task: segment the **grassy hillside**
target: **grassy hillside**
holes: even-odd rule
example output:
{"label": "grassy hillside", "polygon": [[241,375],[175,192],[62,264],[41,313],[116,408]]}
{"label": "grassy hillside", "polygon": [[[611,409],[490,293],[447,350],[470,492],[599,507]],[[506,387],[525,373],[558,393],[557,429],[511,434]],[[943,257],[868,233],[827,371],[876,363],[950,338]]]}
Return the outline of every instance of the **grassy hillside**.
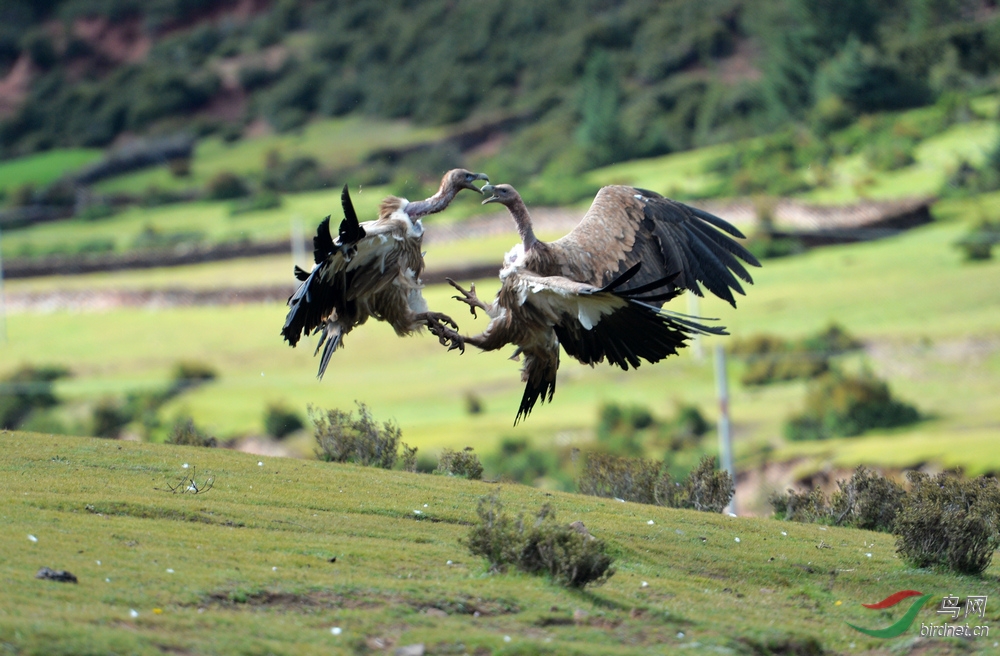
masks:
{"label": "grassy hillside", "polygon": [[[602,401],[646,405],[659,416],[670,416],[677,400],[698,404],[709,417],[716,415],[711,360],[698,361],[689,353],[626,373],[602,365],[592,369],[565,360],[553,404],[541,406],[516,429],[511,426],[522,388],[517,364],[507,360],[508,352],[448,354],[430,336],[397,339],[387,327],[373,321],[352,333],[322,382],[314,380],[316,363],[309,344],[290,350],[277,335],[286,309],[280,304],[9,315],[5,361],[67,365],[75,376],[56,385],[68,403],[62,417],[69,424],[86,421],[88,407],[99,398],[167,384],[172,365],[180,359],[206,362],[220,372],[219,380],[173,399],[164,410],[165,419],[188,413],[215,435],[224,436],[260,431],[263,409],[271,401],[286,401],[301,412],[308,405],[349,408],[355,399],[369,403],[377,417],[399,421],[406,441],[426,449],[474,445],[480,453],[491,450],[504,435],[523,436],[546,448],[590,441]],[[767,454],[784,459],[809,456],[805,466],[818,471],[831,460],[848,467],[855,456],[870,464],[915,465],[929,461],[962,466],[975,473],[1000,470],[1000,453],[984,440],[1000,421],[994,386],[1000,372],[1000,320],[994,308],[1000,263],[966,264],[952,245],[977,213],[977,203],[998,202],[988,195],[978,201],[949,201],[938,205],[941,222],[877,242],[829,248],[766,263],[736,311],[712,300],[702,301],[700,314],[718,318],[736,338],[763,332],[798,338],[835,321],[874,346],[868,356],[845,363],[853,369],[867,364],[930,418],[912,428],[883,435],[811,445],[786,445],[780,437],[783,418],[802,407],[803,384],[794,382],[755,390],[733,383],[733,405],[739,467],[751,468]],[[206,285],[287,281],[288,259],[284,257],[261,263],[212,264],[186,270],[88,276],[72,280],[11,281],[8,290],[131,286]],[[483,326],[451,299],[451,288],[436,286],[426,291],[431,307],[452,313],[467,332]],[[471,416],[465,408],[469,393],[482,400],[485,412]],[[497,238],[485,244],[500,254],[513,238]],[[484,299],[496,290],[496,280],[478,283]],[[458,258],[466,245],[457,243],[443,250]],[[732,379],[738,380],[742,364],[732,362]],[[976,448],[952,448],[964,439]]]}
{"label": "grassy hillside", "polygon": [[[870,638],[846,626],[883,627],[901,617],[905,604],[878,613],[861,608],[898,590],[915,589],[936,595],[999,595],[997,563],[981,579],[907,568],[895,555],[891,536],[868,532],[674,510],[506,485],[501,495],[509,511],[531,513],[550,502],[561,521],[579,520],[609,544],[618,571],[605,586],[577,593],[522,574],[493,575],[461,545],[479,498],[493,489],[488,483],[258,456],[217,450],[4,432],[0,436],[4,530],[0,536],[0,644],[17,654],[182,653],[363,654],[423,642],[431,653],[524,654],[657,654],[679,650],[744,654],[887,653],[913,648],[920,622],[939,624],[932,602],[926,605],[909,632],[891,641]],[[993,638],[957,643],[940,638],[925,644],[936,653],[993,653]],[[197,483],[214,477],[214,488],[202,494],[172,494],[165,488],[194,471]],[[80,579],[76,586],[32,578],[40,567],[69,570]],[[1000,612],[989,604],[984,624],[996,626]]]}

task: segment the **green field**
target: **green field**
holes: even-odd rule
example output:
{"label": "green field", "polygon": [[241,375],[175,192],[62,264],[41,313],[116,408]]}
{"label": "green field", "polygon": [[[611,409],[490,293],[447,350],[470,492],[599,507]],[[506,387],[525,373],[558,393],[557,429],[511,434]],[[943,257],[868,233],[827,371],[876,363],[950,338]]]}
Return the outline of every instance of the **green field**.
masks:
{"label": "green field", "polygon": [[[921,623],[941,624],[932,604],[947,594],[998,596],[997,563],[981,579],[909,568],[896,556],[892,536],[862,531],[683,511],[506,485],[500,496],[510,511],[532,513],[549,502],[562,522],[580,520],[609,546],[617,571],[607,584],[578,593],[521,574],[494,575],[462,545],[478,499],[495,487],[481,482],[194,448],[5,432],[0,434],[4,532],[0,536],[0,576],[5,589],[0,604],[0,642],[5,652],[20,654],[350,654],[423,643],[429,653],[588,654],[735,653],[739,654],[896,653],[912,649]],[[899,619],[907,604],[874,613],[861,607],[907,588],[935,595],[906,634],[891,640],[868,638],[845,623],[880,629]],[[933,639],[933,653],[993,653],[994,638],[965,641]],[[172,494],[166,488],[192,472],[199,485],[214,477],[214,488],[202,494]],[[76,585],[33,579],[40,567],[71,571],[80,581]],[[982,623],[994,629],[1000,613],[993,603]]]}
{"label": "green field", "polygon": [[[716,415],[711,357],[698,361],[691,352],[628,373],[603,365],[592,369],[565,359],[553,404],[538,406],[530,418],[515,428],[512,423],[522,389],[516,363],[507,360],[508,352],[448,354],[428,335],[399,339],[384,325],[372,322],[350,334],[323,381],[316,381],[311,345],[288,349],[278,333],[286,309],[281,304],[14,314],[9,317],[4,362],[65,364],[75,375],[56,387],[68,403],[64,413],[71,424],[100,396],[165,385],[173,364],[180,359],[203,361],[220,371],[219,380],[172,400],[163,411],[166,419],[186,413],[220,438],[262,431],[262,411],[269,402],[283,401],[303,412],[307,405],[348,408],[357,400],[370,404],[377,418],[397,420],[406,441],[429,451],[474,445],[480,453],[489,452],[502,436],[524,436],[543,447],[587,444],[592,439],[599,406],[605,401],[647,405],[657,416],[670,416],[678,401],[698,404],[713,421]],[[929,418],[912,428],[867,437],[810,444],[788,444],[780,437],[782,420],[801,406],[804,386],[795,382],[756,390],[732,384],[738,467],[747,471],[767,459],[800,460],[801,469],[815,471],[831,465],[848,468],[859,462],[896,467],[932,462],[963,467],[972,473],[1000,470],[1000,451],[989,438],[1000,424],[1000,407],[995,392],[1000,373],[1000,314],[997,309],[1000,262],[965,264],[952,243],[962,234],[978,203],[996,203],[997,197],[939,203],[940,222],[876,242],[819,249],[797,257],[767,262],[736,311],[712,299],[701,302],[701,315],[719,318],[735,337],[764,332],[798,338],[835,321],[872,345],[871,355],[846,361],[848,367],[868,366],[887,379],[898,396],[914,404]],[[260,284],[287,281],[289,260],[283,256],[260,263],[241,261],[181,269],[11,282],[8,290],[137,286]],[[468,333],[484,326],[451,299],[451,288],[438,286],[426,290],[431,307],[452,313]],[[428,253],[429,263],[456,257],[469,250],[459,243]],[[471,416],[465,408],[468,394],[481,398],[485,412]],[[496,280],[478,283],[484,299],[496,290]],[[491,245],[500,254],[514,239],[497,237]],[[742,364],[732,362],[731,379],[737,381]]]}

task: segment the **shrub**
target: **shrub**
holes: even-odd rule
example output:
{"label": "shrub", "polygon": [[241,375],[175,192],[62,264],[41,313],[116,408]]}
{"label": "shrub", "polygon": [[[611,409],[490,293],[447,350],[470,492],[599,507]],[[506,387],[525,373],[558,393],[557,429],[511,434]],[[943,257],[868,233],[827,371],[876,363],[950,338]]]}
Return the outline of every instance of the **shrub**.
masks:
{"label": "shrub", "polygon": [[131,421],[131,417],[127,410],[116,400],[112,398],[104,398],[99,401],[92,411],[92,434],[99,437],[116,438],[120,435],[122,428]]}
{"label": "shrub", "polygon": [[483,467],[478,457],[474,452],[472,447],[466,447],[461,451],[455,451],[448,449],[444,449],[439,459],[439,463],[435,473],[466,478],[470,480],[478,480],[482,479]]}
{"label": "shrub", "polygon": [[216,447],[218,443],[215,437],[210,436],[197,428],[192,418],[188,417],[180,417],[175,422],[167,441],[170,444],[188,446],[211,447]]}
{"label": "shrub", "polygon": [[364,466],[375,466],[390,470],[395,464],[398,456],[397,452],[401,435],[401,431],[397,425],[390,421],[385,422],[380,426],[375,422],[368,407],[364,403],[356,402],[359,414],[355,418],[354,413],[335,409],[322,411],[310,405],[308,415],[315,428],[315,435],[318,446],[316,453],[319,459],[330,462],[351,462]]}
{"label": "shrub", "polygon": [[0,429],[17,429],[33,410],[51,408],[60,402],[53,391],[53,382],[70,374],[66,368],[53,366],[41,367],[26,365],[13,372],[0,382]]}
{"label": "shrub", "polygon": [[568,490],[573,489],[573,481],[571,476],[561,468],[561,455],[550,449],[533,448],[527,439],[516,437],[503,437],[501,441],[498,450],[485,456],[483,460],[485,469],[498,479],[517,482],[527,485],[536,485],[541,477],[553,480],[559,489]]}
{"label": "shrub", "polygon": [[552,580],[567,587],[582,588],[589,584],[600,585],[614,575],[613,558],[606,553],[606,546],[603,541],[593,537],[579,521],[569,525],[559,524],[551,507],[546,503],[537,514],[535,521],[528,525],[522,515],[515,520],[505,514],[498,493],[494,492],[491,496],[481,498],[477,508],[478,522],[473,524],[466,542],[471,554],[487,558],[492,572],[503,572],[512,566],[529,574],[550,576]]}
{"label": "shrub", "polygon": [[735,491],[735,484],[728,472],[716,469],[715,457],[703,457],[697,467],[682,481],[674,482],[663,464],[642,458],[626,458],[598,453],[588,454],[579,482],[580,493],[596,496],[621,499],[627,501],[710,512],[721,512],[729,503]]}
{"label": "shrub", "polygon": [[223,171],[211,178],[207,184],[207,197],[214,200],[225,200],[245,197],[250,194],[250,190],[246,183],[236,174],[229,172]]}
{"label": "shrub", "polygon": [[173,366],[172,377],[172,393],[178,393],[185,390],[193,388],[205,383],[213,381],[217,378],[217,372],[212,366],[202,362],[194,361],[179,361]]}
{"label": "shrub", "polygon": [[418,448],[409,446],[405,443],[402,443],[402,448],[403,450],[401,458],[401,470],[415,474],[419,468],[418,457],[417,456]]}
{"label": "shrub", "polygon": [[963,250],[966,261],[982,261],[992,259],[992,248],[1000,242],[1000,221],[993,222],[986,220],[982,220],[970,229],[968,233],[956,242],[955,246]]}
{"label": "shrub", "polygon": [[297,413],[283,405],[279,404],[270,404],[265,411],[263,420],[265,432],[276,439],[281,439],[294,432],[299,430],[304,427],[304,423]]}
{"label": "shrub", "polygon": [[806,523],[829,523],[830,517],[830,510],[827,498],[819,487],[806,492],[798,493],[790,489],[785,493],[773,493],[769,499],[776,518],[791,521]]}
{"label": "shrub", "polygon": [[838,491],[833,494],[830,506],[830,511],[834,524],[851,526],[855,528],[885,532],[892,532],[898,514],[902,508],[905,492],[901,485],[892,480],[859,465],[848,481],[838,481]]}
{"label": "shrub", "polygon": [[741,378],[742,383],[749,386],[770,384],[790,380],[816,378],[830,370],[829,358],[860,348],[862,344],[836,323],[832,323],[817,334],[793,341],[766,334],[758,334],[745,339],[738,339],[730,347],[730,353],[745,360],[747,364]]}
{"label": "shrub", "polygon": [[716,470],[716,458],[707,456],[702,458],[698,466],[689,475],[681,488],[682,492],[675,496],[675,507],[687,508],[707,512],[722,512],[729,503],[735,492],[735,482],[728,472],[724,470]]}
{"label": "shrub", "polygon": [[963,574],[981,574],[989,565],[1000,540],[997,529],[1000,522],[1000,489],[995,479],[984,477],[973,479],[963,479],[953,473],[942,473],[932,477],[912,470],[907,475],[911,488],[897,519],[897,552],[915,567],[942,566]]}
{"label": "shrub", "polygon": [[804,413],[787,419],[784,429],[786,438],[792,440],[826,439],[837,436],[854,436],[875,428],[888,428],[906,425],[918,421],[919,413],[913,406],[893,398],[887,383],[876,378],[870,373],[854,376],[832,371],[815,382],[808,391]]}

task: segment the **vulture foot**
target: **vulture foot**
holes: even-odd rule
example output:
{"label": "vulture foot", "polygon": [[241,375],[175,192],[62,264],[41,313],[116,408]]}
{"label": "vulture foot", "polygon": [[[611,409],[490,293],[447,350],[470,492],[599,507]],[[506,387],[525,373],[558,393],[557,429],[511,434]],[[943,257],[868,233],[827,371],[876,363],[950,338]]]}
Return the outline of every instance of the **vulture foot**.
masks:
{"label": "vulture foot", "polygon": [[438,337],[439,341],[442,345],[449,346],[448,351],[458,349],[463,353],[465,349],[464,340],[461,335],[457,332],[458,325],[448,316],[442,313],[432,312],[418,314],[417,318],[425,324],[430,332]]}
{"label": "vulture foot", "polygon": [[449,278],[445,278],[448,283],[462,294],[462,296],[453,296],[453,298],[470,306],[470,312],[473,317],[477,317],[476,310],[478,308],[488,313],[489,307],[477,297],[474,283],[470,283],[470,290],[467,291]]}

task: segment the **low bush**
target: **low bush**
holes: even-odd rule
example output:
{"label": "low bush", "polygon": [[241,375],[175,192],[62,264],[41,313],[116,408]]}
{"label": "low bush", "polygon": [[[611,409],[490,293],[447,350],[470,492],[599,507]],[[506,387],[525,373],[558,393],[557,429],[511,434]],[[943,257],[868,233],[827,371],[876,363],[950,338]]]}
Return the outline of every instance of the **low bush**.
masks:
{"label": "low bush", "polygon": [[308,414],[315,428],[315,436],[317,443],[316,455],[321,460],[332,462],[350,462],[364,466],[372,466],[390,469],[396,464],[400,442],[401,431],[397,424],[390,421],[384,422],[381,426],[374,420],[368,407],[364,403],[356,402],[358,414],[337,409],[321,410],[309,405]]}
{"label": "low bush", "polygon": [[483,472],[483,467],[472,447],[466,447],[461,452],[448,449],[444,449],[439,459],[439,463],[435,473],[466,478],[472,480],[481,480]]}
{"label": "low bush", "polygon": [[912,471],[907,473],[910,489],[896,522],[897,552],[915,567],[941,566],[960,573],[979,575],[990,565],[994,552],[1000,545],[1000,489],[995,478],[980,477],[973,479],[964,479],[952,473],[942,473],[932,477],[922,473]]}
{"label": "low bush", "polygon": [[218,374],[214,367],[206,363],[190,360],[176,362],[172,371],[172,385],[169,394],[173,395],[217,379]]}
{"label": "low bush", "polygon": [[983,261],[991,259],[993,247],[1000,242],[1000,221],[981,220],[968,231],[965,235],[955,242],[955,246],[962,250],[966,261]]}
{"label": "low bush", "polygon": [[0,381],[0,429],[17,429],[26,418],[35,410],[42,410],[58,405],[59,401],[53,390],[54,381],[69,376],[69,371],[63,367],[26,365],[19,368]]}
{"label": "low bush", "polygon": [[215,200],[226,200],[240,198],[250,195],[250,189],[246,182],[239,176],[230,172],[224,171],[217,174],[210,179],[207,184],[206,190],[207,198]]}
{"label": "low bush", "polygon": [[759,334],[748,338],[735,340],[729,348],[730,353],[746,361],[746,367],[741,378],[742,384],[750,386],[763,385],[791,380],[816,378],[830,371],[830,358],[859,348],[863,345],[838,324],[831,324],[818,333],[798,340],[787,340],[773,335]]}
{"label": "low bush", "polygon": [[304,427],[304,423],[298,414],[293,410],[281,404],[269,404],[265,411],[263,420],[264,428],[266,434],[277,439],[281,439],[292,433],[301,429]]}
{"label": "low bush", "polygon": [[799,494],[790,489],[785,494],[774,493],[769,500],[777,518],[791,521],[848,526],[861,529],[885,532],[892,532],[905,499],[905,490],[896,482],[863,466],[859,466],[849,479],[838,481],[838,489],[829,500],[819,487]]}
{"label": "low bush", "polygon": [[188,417],[181,417],[176,420],[167,440],[167,443],[177,445],[207,447],[215,447],[219,444],[216,438],[209,435],[200,430],[195,424],[192,418]]}
{"label": "low bush", "polygon": [[248,197],[234,202],[230,207],[229,212],[230,216],[236,216],[247,213],[259,211],[264,211],[281,207],[283,203],[281,195],[269,190],[263,190]]}
{"label": "low bush", "polygon": [[837,372],[831,372],[818,379],[808,390],[804,412],[789,418],[784,425],[785,438],[793,441],[827,439],[833,437],[846,437],[858,435],[870,429],[889,428],[911,424],[919,420],[920,415],[914,406],[893,398],[888,384],[868,372],[855,376]]}
{"label": "low bush", "polygon": [[572,458],[572,451],[540,448],[532,446],[526,438],[516,437],[503,437],[497,450],[484,456],[483,463],[485,470],[498,480],[518,482],[527,485],[538,485],[541,479],[545,479],[546,487],[552,486],[565,491],[575,490],[574,476],[569,472],[569,465]]}
{"label": "low bush", "polygon": [[92,412],[92,425],[91,434],[98,437],[116,438],[120,435],[121,431],[131,420],[130,412],[116,399],[108,397],[100,400],[95,406]]}
{"label": "low bush", "polygon": [[503,572],[512,567],[530,574],[547,575],[555,582],[570,588],[582,588],[590,584],[600,585],[614,575],[613,559],[607,552],[605,543],[591,535],[580,521],[567,526],[557,522],[554,510],[547,504],[542,507],[532,523],[522,515],[514,519],[505,513],[497,491],[480,499],[477,509],[478,521],[471,527],[466,543],[472,555],[486,557],[492,572]]}
{"label": "low bush", "polygon": [[628,458],[599,453],[588,454],[579,482],[580,493],[596,496],[621,499],[627,501],[710,512],[721,512],[729,503],[735,491],[735,484],[728,472],[716,469],[715,457],[703,457],[698,465],[684,480],[674,482],[663,464],[643,458]]}

